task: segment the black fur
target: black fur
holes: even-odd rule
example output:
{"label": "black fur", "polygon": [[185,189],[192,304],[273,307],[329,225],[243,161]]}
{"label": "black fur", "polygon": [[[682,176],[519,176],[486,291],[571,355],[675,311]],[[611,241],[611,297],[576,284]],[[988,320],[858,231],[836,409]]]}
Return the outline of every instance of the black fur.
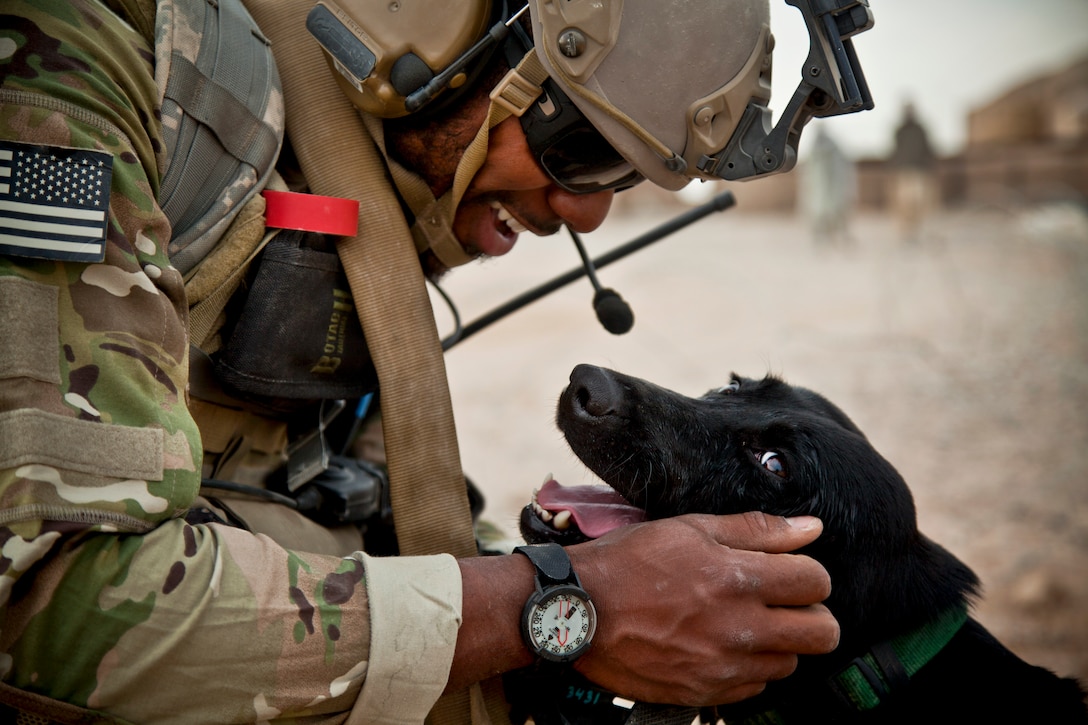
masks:
{"label": "black fur", "polygon": [[576,367],[558,405],[557,422],[576,455],[594,472],[654,519],[692,512],[725,514],[757,510],[780,515],[813,514],[823,519],[824,534],[804,551],[822,563],[831,576],[834,591],[826,603],[839,621],[842,634],[839,649],[829,656],[803,658],[796,674],[739,707],[720,709],[727,720],[772,708],[791,722],[969,723],[1088,723],[1083,692],[1076,682],[1022,661],[973,620],[890,701],[863,715],[839,711],[824,684],[826,678],[877,643],[913,629],[978,594],[978,578],[964,563],[917,531],[914,503],[906,483],[842,411],[814,392],[768,377],[761,380],[733,377],[728,385],[693,399],[638,379],[593,366]]}

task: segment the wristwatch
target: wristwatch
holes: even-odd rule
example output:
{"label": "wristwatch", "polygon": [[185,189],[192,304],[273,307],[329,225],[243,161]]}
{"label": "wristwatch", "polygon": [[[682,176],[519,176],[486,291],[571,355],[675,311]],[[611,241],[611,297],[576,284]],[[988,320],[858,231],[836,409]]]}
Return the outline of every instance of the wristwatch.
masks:
{"label": "wristwatch", "polygon": [[584,654],[589,648],[597,623],[596,612],[588,594],[582,587],[565,550],[556,542],[515,547],[515,552],[525,555],[535,567],[536,590],[527,601],[522,614],[521,629],[523,637],[530,650],[545,661],[564,663],[570,662]]}

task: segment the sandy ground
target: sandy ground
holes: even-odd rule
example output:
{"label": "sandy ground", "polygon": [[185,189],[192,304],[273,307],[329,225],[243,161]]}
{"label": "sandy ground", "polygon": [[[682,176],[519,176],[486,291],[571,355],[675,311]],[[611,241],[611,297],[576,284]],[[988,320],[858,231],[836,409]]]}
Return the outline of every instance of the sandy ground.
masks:
{"label": "sandy ground", "polygon": [[[714,215],[600,272],[602,284],[615,287],[632,305],[637,319],[633,331],[618,338],[603,331],[591,313],[589,281],[581,280],[455,346],[447,355],[465,469],[488,496],[487,517],[513,534],[517,513],[548,472],[566,484],[591,481],[553,425],[554,403],[575,363],[603,364],[695,396],[726,381],[731,371],[754,377],[770,371],[823,393],[845,410],[904,476],[914,491],[921,529],[976,569],[986,592],[975,614],[1024,659],[1088,680],[1088,219],[1078,210],[1051,208],[1027,210],[973,209],[940,214],[919,246],[902,245],[890,219],[873,215],[853,220],[853,244],[831,248],[815,245],[800,219],[747,214],[740,208]],[[517,293],[578,265],[577,254],[564,234],[545,239],[525,238],[508,258],[454,271],[445,284],[467,323]],[[597,255],[651,228],[678,210],[632,203],[584,241]]]}

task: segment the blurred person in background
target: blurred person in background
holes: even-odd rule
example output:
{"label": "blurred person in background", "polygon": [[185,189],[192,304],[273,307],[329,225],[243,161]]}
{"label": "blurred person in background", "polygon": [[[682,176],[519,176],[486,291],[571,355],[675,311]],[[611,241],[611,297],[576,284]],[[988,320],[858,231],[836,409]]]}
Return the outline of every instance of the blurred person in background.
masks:
{"label": "blurred person in background", "polygon": [[799,169],[799,198],[802,212],[809,224],[814,242],[819,245],[849,245],[853,240],[849,232],[850,219],[856,199],[856,175],[854,163],[821,124],[816,129],[809,156]]}
{"label": "blurred person in background", "polygon": [[922,238],[927,217],[938,207],[938,194],[936,174],[937,157],[931,145],[927,131],[918,117],[915,105],[908,101],[904,106],[901,121],[895,131],[893,151],[889,161],[892,171],[892,207],[901,238],[906,243],[918,243]]}

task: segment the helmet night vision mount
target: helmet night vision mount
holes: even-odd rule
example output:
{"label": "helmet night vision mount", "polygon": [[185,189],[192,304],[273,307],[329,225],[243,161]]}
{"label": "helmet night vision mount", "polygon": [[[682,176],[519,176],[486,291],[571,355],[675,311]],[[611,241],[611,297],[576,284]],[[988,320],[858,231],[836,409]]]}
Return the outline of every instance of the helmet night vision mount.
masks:
{"label": "helmet night vision mount", "polygon": [[[548,75],[600,134],[644,176],[664,188],[678,189],[693,178],[738,180],[787,171],[795,166],[801,132],[808,120],[871,109],[873,104],[851,37],[874,26],[868,0],[784,0],[802,13],[811,44],[800,82],[776,127],[769,110],[771,54],[774,43],[769,26],[768,0],[706,0],[681,5],[657,0],[528,0],[536,51]],[[307,28],[322,48],[340,86],[357,107],[374,116],[390,119],[443,106],[472,86],[506,38],[514,18],[526,9],[520,0],[319,0],[308,16]],[[684,58],[683,64],[662,64],[660,57]]]}
{"label": "helmet night vision mount", "polygon": [[728,145],[716,156],[705,156],[698,165],[701,171],[726,180],[737,180],[787,171],[794,167],[802,128],[814,117],[826,117],[873,109],[874,104],[851,40],[852,36],[871,28],[875,22],[867,0],[785,0],[802,12],[810,38],[810,51],[802,70],[802,78],[777,126],[771,127],[771,113],[766,104],[749,103]]}

